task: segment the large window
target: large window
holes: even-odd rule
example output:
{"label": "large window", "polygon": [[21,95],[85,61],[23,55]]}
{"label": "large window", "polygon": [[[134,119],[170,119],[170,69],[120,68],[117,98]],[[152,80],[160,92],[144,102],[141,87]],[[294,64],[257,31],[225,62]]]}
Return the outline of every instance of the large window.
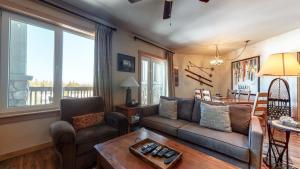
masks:
{"label": "large window", "polygon": [[1,35],[1,112],[14,111],[33,109],[58,108],[59,100],[64,97],[85,97],[92,96],[93,75],[94,41],[93,37],[69,31],[62,28],[22,16],[6,12],[2,12]]}
{"label": "large window", "polygon": [[167,94],[167,64],[166,60],[157,59],[145,56],[144,55],[141,59],[141,104],[158,104],[159,102],[160,96],[166,96]]}
{"label": "large window", "polygon": [[74,34],[65,32],[63,34],[63,71],[62,69],[63,75],[63,97],[87,97],[93,95],[93,88],[94,54],[94,40]]}

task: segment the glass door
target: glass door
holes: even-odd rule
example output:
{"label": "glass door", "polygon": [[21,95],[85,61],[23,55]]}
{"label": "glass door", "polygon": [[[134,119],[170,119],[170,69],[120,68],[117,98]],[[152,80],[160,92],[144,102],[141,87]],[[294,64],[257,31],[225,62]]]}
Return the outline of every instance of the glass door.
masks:
{"label": "glass door", "polygon": [[166,61],[162,60],[160,60],[152,59],[152,104],[158,104],[160,99],[160,96],[165,96],[167,95],[166,90]]}
{"label": "glass door", "polygon": [[158,104],[160,99],[160,96],[166,96],[167,94],[167,64],[166,60],[154,59],[155,58],[146,57],[142,57],[141,60],[141,90],[141,104]]}
{"label": "glass door", "polygon": [[141,104],[144,105],[150,104],[150,99],[149,95],[150,91],[150,78],[149,74],[150,70],[150,59],[145,57],[143,57],[141,61],[141,93]]}

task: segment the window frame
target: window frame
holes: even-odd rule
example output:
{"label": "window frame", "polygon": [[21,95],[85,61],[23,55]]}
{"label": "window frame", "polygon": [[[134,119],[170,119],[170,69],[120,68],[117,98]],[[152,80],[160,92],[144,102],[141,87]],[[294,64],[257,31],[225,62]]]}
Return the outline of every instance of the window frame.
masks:
{"label": "window frame", "polygon": [[[47,110],[54,110],[59,109],[60,98],[63,98],[62,93],[63,88],[62,83],[63,57],[63,33],[66,32],[70,33],[87,38],[93,39],[94,41],[95,37],[61,27],[27,16],[22,15],[6,11],[2,11],[0,17],[1,22],[0,23],[1,30],[0,33],[0,50],[1,48],[0,59],[0,81],[0,114],[10,113],[14,113],[35,112]],[[53,79],[53,100],[52,104],[36,105],[29,105],[17,107],[10,107],[8,106],[9,68],[9,50],[10,20],[20,21],[21,22],[35,26],[54,31],[54,42]]]}

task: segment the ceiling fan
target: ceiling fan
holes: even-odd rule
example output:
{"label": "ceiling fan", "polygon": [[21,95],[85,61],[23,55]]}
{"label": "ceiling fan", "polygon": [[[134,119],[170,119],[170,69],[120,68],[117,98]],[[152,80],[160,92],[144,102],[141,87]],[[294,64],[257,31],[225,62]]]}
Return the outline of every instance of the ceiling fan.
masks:
{"label": "ceiling fan", "polygon": [[[172,8],[173,0],[165,0],[164,9],[163,15],[163,19],[169,19],[171,16]],[[131,3],[135,3],[143,0],[127,0]],[[208,2],[210,1],[208,0],[199,0],[199,1],[207,3]]]}

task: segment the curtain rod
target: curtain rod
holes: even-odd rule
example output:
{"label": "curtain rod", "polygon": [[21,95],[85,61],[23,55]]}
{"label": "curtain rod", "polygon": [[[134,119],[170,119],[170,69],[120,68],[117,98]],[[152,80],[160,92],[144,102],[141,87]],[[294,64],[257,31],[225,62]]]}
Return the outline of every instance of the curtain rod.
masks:
{"label": "curtain rod", "polygon": [[81,14],[74,12],[73,11],[68,9],[55,4],[47,1],[45,0],[38,0],[44,3],[54,7],[62,10],[67,11],[67,12],[80,17],[95,23],[101,24],[106,26],[110,28],[114,31],[117,31],[117,29],[113,27],[109,26],[108,25],[95,20]]}
{"label": "curtain rod", "polygon": [[154,43],[148,41],[136,36],[134,36],[134,40],[139,40],[143,42],[147,43],[156,47],[164,50],[169,52],[173,54],[174,54],[176,53],[168,49]]}

